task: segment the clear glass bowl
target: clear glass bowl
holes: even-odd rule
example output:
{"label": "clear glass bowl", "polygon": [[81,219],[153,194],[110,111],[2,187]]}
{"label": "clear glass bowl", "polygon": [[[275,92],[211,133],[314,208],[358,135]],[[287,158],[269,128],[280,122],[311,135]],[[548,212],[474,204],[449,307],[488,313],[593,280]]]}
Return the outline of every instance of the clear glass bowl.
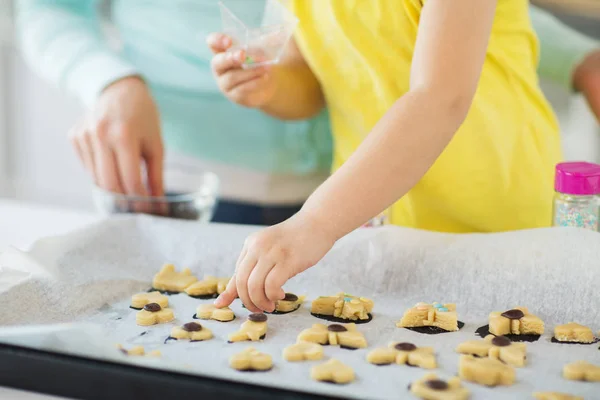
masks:
{"label": "clear glass bowl", "polygon": [[93,189],[93,198],[96,209],[104,215],[136,213],[140,213],[177,219],[195,220],[205,224],[211,220],[217,203],[219,187],[219,179],[214,173],[181,167],[168,167],[164,174],[165,196],[159,197],[150,197],[130,195],[107,191],[96,186]]}

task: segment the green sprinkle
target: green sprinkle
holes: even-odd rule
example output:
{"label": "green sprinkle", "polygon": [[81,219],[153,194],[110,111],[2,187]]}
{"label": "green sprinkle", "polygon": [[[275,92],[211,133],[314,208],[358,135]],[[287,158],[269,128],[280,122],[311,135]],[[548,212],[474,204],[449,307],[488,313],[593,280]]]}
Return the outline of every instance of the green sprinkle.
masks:
{"label": "green sprinkle", "polygon": [[245,62],[245,63],[249,64],[253,64],[254,62],[253,58],[249,56],[247,56]]}

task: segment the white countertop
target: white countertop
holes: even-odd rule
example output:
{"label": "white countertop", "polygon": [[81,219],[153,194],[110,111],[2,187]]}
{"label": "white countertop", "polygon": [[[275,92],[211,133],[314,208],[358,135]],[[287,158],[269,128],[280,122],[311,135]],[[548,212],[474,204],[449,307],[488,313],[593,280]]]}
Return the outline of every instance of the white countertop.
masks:
{"label": "white countertop", "polygon": [[[99,219],[95,214],[48,207],[41,205],[31,204],[4,199],[0,199],[0,250],[10,245],[26,250],[35,240],[43,237],[63,234],[82,227]],[[5,400],[59,400],[59,398],[40,394],[0,387],[0,399]]]}

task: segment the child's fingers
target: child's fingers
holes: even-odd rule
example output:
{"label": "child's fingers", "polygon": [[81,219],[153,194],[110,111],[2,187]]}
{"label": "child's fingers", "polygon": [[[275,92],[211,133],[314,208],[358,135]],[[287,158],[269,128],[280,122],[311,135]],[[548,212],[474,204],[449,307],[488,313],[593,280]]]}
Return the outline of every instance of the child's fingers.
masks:
{"label": "child's fingers", "polygon": [[206,40],[207,44],[211,50],[214,54],[225,52],[232,44],[232,40],[227,36],[221,33],[212,33],[208,35]]}
{"label": "child's fingers", "polygon": [[222,91],[229,92],[233,90],[238,86],[249,82],[253,80],[261,77],[267,73],[268,69],[264,67],[247,70],[231,70],[222,75],[220,79],[222,84],[220,84]]}
{"label": "child's fingers", "polygon": [[254,79],[240,84],[233,89],[228,92],[228,96],[232,99],[238,100],[245,99],[249,96],[256,93],[262,89],[266,83],[270,76],[270,74],[264,74],[259,77]]}
{"label": "child's fingers", "polygon": [[249,295],[248,288],[248,279],[258,260],[250,251],[247,254],[241,262],[238,269],[235,274],[236,280],[236,286],[238,295],[247,309],[253,312],[259,312],[261,311],[252,301]]}
{"label": "child's fingers", "polygon": [[212,69],[217,76],[220,76],[230,70],[240,68],[245,58],[245,52],[241,50],[231,53],[220,53],[214,56],[211,62]]}
{"label": "child's fingers", "polygon": [[265,293],[265,280],[270,270],[274,267],[275,263],[266,257],[261,257],[252,272],[248,280],[248,285],[249,295],[253,303],[262,310],[270,312],[274,311],[275,307],[274,303],[268,299]]}
{"label": "child's fingers", "polygon": [[225,291],[220,294],[214,303],[215,307],[219,308],[229,306],[238,296],[237,292],[235,274],[229,281]]}
{"label": "child's fingers", "polygon": [[285,296],[285,292],[282,288],[287,281],[290,277],[284,264],[278,264],[270,270],[265,280],[265,292],[269,300],[273,302],[283,299]]}

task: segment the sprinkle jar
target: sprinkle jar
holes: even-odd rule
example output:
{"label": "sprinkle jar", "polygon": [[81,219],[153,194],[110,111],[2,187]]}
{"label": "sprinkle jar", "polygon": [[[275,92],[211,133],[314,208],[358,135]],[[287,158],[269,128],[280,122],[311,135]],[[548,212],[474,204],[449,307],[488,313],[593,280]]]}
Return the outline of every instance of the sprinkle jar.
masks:
{"label": "sprinkle jar", "polygon": [[556,165],[555,186],[555,192],[553,208],[553,226],[560,227],[575,227],[598,231],[599,227],[598,225],[600,217],[600,165],[584,162],[565,162]]}

